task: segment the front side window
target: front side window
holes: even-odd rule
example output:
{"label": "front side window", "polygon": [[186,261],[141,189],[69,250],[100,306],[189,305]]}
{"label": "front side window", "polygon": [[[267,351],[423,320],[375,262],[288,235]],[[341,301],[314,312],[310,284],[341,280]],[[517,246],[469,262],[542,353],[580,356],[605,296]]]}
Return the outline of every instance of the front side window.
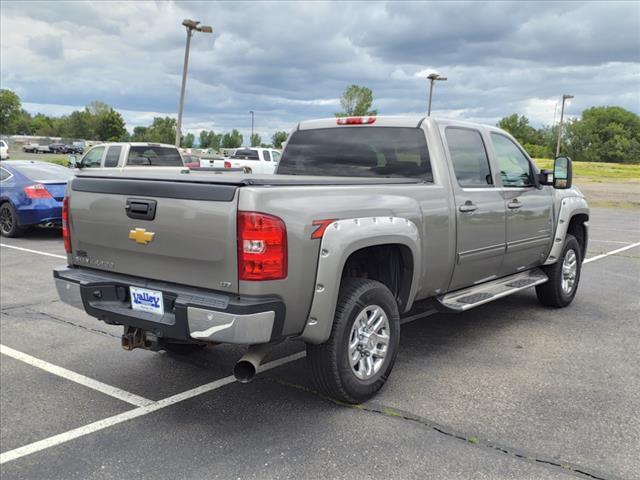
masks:
{"label": "front side window", "polygon": [[418,128],[404,127],[346,127],[306,130],[300,130],[293,133],[286,147],[278,166],[277,174],[354,177],[413,178],[429,182],[433,181],[429,155],[424,131]]}
{"label": "front side window", "polygon": [[501,175],[502,183],[504,187],[529,187],[535,185],[531,163],[514,142],[503,135],[491,132],[491,136],[498,165]]}
{"label": "front side window", "polygon": [[176,148],[150,145],[151,146],[131,146],[129,152],[127,163],[127,165],[138,166],[175,166],[180,167],[184,166],[182,158]]}
{"label": "front side window", "polygon": [[105,162],[104,166],[113,168],[118,166],[119,160],[120,155],[122,148],[121,146],[112,146],[107,149],[107,153],[105,158]]}
{"label": "front side window", "polygon": [[88,152],[82,159],[82,164],[83,168],[97,168],[101,167],[101,162],[105,147],[95,147]]}
{"label": "front side window", "polygon": [[459,185],[463,187],[484,187],[493,185],[493,181],[487,155],[480,131],[461,128],[448,127],[445,131],[445,135],[454,169]]}
{"label": "front side window", "polygon": [[281,157],[281,153],[277,151],[272,151],[273,161],[278,163]]}

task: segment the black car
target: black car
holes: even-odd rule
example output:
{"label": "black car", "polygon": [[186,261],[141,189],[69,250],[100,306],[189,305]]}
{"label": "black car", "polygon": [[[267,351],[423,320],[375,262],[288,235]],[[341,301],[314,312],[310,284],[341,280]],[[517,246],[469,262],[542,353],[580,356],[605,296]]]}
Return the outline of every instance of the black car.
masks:
{"label": "black car", "polygon": [[49,149],[51,153],[70,153],[69,150],[69,146],[61,143],[54,143],[49,145]]}
{"label": "black car", "polygon": [[74,154],[83,154],[84,150],[85,149],[81,146],[70,144],[66,146],[66,150],[67,149],[65,153]]}

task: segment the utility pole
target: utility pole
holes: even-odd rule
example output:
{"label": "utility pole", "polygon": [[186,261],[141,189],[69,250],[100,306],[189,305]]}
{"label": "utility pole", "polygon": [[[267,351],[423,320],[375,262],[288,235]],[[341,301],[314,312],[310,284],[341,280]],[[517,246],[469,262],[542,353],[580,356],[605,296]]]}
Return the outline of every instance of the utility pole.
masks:
{"label": "utility pole", "polygon": [[192,20],[186,19],[181,24],[186,27],[187,35],[183,68],[181,89],[176,130],[176,136],[175,143],[176,147],[180,147],[182,119],[187,76],[189,55],[191,39],[194,30],[204,33],[212,33],[212,27],[208,26],[200,25],[200,22]]}
{"label": "utility pole", "polygon": [[428,115],[429,117],[431,113],[432,97],[433,93],[434,83],[436,80],[441,81],[446,81],[448,77],[443,77],[436,73],[433,73],[429,75],[428,74],[427,79],[431,81],[430,82],[429,96],[428,103]]}
{"label": "utility pole", "polygon": [[560,119],[559,125],[557,145],[556,151],[556,155],[554,156],[558,157],[560,152],[561,139],[562,135],[563,125],[563,118],[565,106],[565,101],[574,98],[574,95],[564,94],[562,97],[562,103]]}
{"label": "utility pole", "polygon": [[250,142],[250,146],[252,146],[254,133],[254,111],[249,111],[249,112],[251,115],[251,133]]}

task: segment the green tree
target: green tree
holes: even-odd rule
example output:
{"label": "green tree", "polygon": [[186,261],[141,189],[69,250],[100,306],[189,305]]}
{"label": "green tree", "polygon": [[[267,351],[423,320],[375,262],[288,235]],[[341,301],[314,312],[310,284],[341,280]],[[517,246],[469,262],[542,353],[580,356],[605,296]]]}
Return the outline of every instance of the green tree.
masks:
{"label": "green tree", "polygon": [[282,149],[282,144],[286,141],[288,136],[287,132],[283,131],[276,131],[272,136],[272,142],[274,146],[274,148],[278,149]]}
{"label": "green tree", "polygon": [[131,137],[131,141],[136,142],[142,142],[146,141],[147,137],[147,133],[148,127],[141,126],[137,126],[133,128],[133,133]]}
{"label": "green tree", "polygon": [[243,137],[238,130],[234,129],[233,128],[232,132],[224,134],[222,141],[222,148],[238,148],[242,146],[243,142]]}
{"label": "green tree", "polygon": [[146,129],[145,141],[161,143],[171,144],[175,141],[176,131],[176,119],[169,117],[155,117],[151,125]]}
{"label": "green tree", "polygon": [[20,117],[21,111],[21,102],[19,96],[12,91],[7,89],[0,89],[0,133],[8,134],[17,133],[10,130],[15,127],[15,126]]}
{"label": "green tree", "polygon": [[37,113],[32,119],[31,126],[31,130],[34,135],[43,136],[53,136],[54,134],[53,123],[50,117],[41,113]]}
{"label": "green tree", "polygon": [[343,92],[340,102],[343,112],[334,113],[336,117],[355,116],[372,116],[377,115],[377,110],[368,110],[371,108],[373,101],[373,94],[370,88],[356,85],[351,85]]}
{"label": "green tree", "polygon": [[98,100],[94,100],[88,104],[85,108],[92,116],[96,117],[100,115],[108,113],[111,108],[108,104]]}
{"label": "green tree", "polygon": [[256,133],[255,133],[251,135],[250,139],[250,143],[252,147],[257,147],[261,144],[262,140],[260,135]]}
{"label": "green tree", "polygon": [[95,135],[99,141],[119,141],[126,133],[125,123],[121,115],[110,107],[109,110],[101,111],[95,118]]}
{"label": "green tree", "polygon": [[621,107],[613,106],[605,107],[592,107],[582,112],[581,118],[569,121],[564,132],[561,152],[566,154],[579,161],[617,162],[622,163],[640,163],[640,116]]}
{"label": "green tree", "polygon": [[538,145],[541,141],[541,137],[535,129],[529,125],[529,120],[523,115],[519,116],[515,113],[507,117],[502,118],[497,125],[500,128],[508,132],[516,138],[520,144],[524,145],[527,144],[531,144]]}
{"label": "green tree", "polygon": [[72,138],[83,139],[90,139],[94,138],[93,123],[91,116],[87,109],[83,111],[73,111],[69,116],[67,120],[67,126],[68,130],[66,134],[67,135]]}
{"label": "green tree", "polygon": [[181,142],[181,146],[184,148],[192,148],[195,141],[195,137],[193,133],[188,133],[182,137]]}
{"label": "green tree", "polygon": [[200,148],[204,149],[209,148],[209,141],[210,143],[209,136],[209,132],[202,130],[199,135],[199,144]]}

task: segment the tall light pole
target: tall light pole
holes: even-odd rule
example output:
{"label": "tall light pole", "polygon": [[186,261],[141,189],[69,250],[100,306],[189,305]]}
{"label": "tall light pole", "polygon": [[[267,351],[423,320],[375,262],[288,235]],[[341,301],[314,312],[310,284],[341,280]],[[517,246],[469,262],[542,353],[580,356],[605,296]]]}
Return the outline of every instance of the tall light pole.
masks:
{"label": "tall light pole", "polygon": [[250,142],[250,146],[254,146],[252,145],[254,133],[254,111],[249,111],[249,112],[251,115],[251,133]]}
{"label": "tall light pole", "polygon": [[432,99],[434,83],[436,80],[441,81],[446,81],[448,77],[443,77],[436,73],[433,73],[427,76],[427,77],[430,81],[429,97],[428,104],[428,116],[430,116],[431,112]]}
{"label": "tall light pole", "polygon": [[561,114],[559,123],[558,138],[557,142],[556,155],[554,156],[558,157],[560,152],[561,139],[562,135],[563,125],[563,118],[565,106],[565,101],[574,98],[574,95],[564,94],[562,97],[562,101]]}
{"label": "tall light pole", "polygon": [[181,24],[186,27],[187,35],[183,69],[181,90],[180,97],[177,123],[176,128],[176,137],[175,141],[176,147],[180,147],[182,117],[183,111],[188,65],[191,37],[194,31],[198,31],[204,33],[212,33],[212,27],[208,26],[200,25],[200,22],[192,20],[186,19]]}

